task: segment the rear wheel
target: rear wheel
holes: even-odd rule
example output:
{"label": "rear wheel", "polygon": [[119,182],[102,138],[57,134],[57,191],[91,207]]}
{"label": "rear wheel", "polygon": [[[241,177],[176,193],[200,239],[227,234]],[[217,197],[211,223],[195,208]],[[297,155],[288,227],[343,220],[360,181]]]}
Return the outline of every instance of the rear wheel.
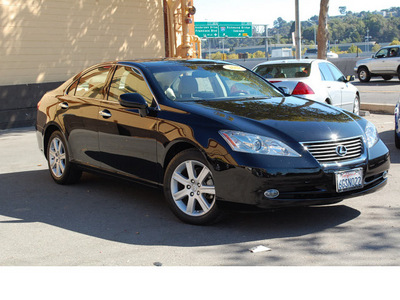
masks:
{"label": "rear wheel", "polygon": [[70,162],[70,158],[69,154],[64,137],[59,131],[54,131],[50,137],[47,147],[47,157],[50,173],[55,182],[62,184],[69,184],[77,182],[81,178],[82,171],[77,168]]}
{"label": "rear wheel", "polygon": [[164,181],[164,191],[165,197],[171,209],[176,216],[184,222],[196,225],[202,225],[210,223],[216,220],[220,213],[216,201],[216,193],[213,175],[206,161],[198,151],[192,149],[188,149],[179,153],[169,164],[166,171]]}
{"label": "rear wheel", "polygon": [[370,73],[366,67],[361,67],[360,69],[359,67],[358,73],[358,77],[361,82],[369,82],[371,78],[371,74]]}

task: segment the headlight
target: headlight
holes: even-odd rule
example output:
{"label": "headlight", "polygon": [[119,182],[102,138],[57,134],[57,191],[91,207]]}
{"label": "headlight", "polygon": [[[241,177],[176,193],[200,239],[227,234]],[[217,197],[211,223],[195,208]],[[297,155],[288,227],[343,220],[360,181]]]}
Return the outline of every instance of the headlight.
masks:
{"label": "headlight", "polygon": [[302,156],[285,144],[275,139],[271,138],[248,133],[236,131],[224,130],[219,131],[220,134],[230,146],[234,151],[257,154],[260,154],[278,156],[299,157]]}
{"label": "headlight", "polygon": [[365,129],[366,140],[368,148],[370,148],[374,146],[377,142],[379,139],[378,133],[376,128],[372,123],[368,121],[368,122]]}

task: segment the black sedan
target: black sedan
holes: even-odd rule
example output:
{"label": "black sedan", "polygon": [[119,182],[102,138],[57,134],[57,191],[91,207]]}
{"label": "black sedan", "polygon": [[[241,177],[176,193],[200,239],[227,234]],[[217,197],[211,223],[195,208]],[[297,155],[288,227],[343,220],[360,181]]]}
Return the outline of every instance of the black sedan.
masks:
{"label": "black sedan", "polygon": [[194,224],[204,224],[215,220],[223,207],[230,203],[251,205],[261,208],[331,204],[348,197],[374,191],[386,184],[389,165],[389,151],[379,137],[374,125],[362,118],[349,112],[321,103],[285,95],[256,74],[242,67],[230,63],[204,60],[161,60],[123,61],[98,64],[79,73],[56,89],[45,94],[39,102],[36,127],[39,146],[47,158],[51,176],[58,184],[69,184],[78,181],[83,171],[97,171],[164,188],[166,199],[173,212],[183,221]]}

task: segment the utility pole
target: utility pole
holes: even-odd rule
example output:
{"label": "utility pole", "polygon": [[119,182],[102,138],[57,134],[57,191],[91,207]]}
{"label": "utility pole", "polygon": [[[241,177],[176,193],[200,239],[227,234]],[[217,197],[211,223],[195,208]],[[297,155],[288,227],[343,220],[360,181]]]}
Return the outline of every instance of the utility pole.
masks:
{"label": "utility pole", "polygon": [[268,25],[265,25],[265,56],[268,62],[269,59],[268,52]]}
{"label": "utility pole", "polygon": [[369,35],[369,28],[366,29],[365,44],[365,52],[369,52],[369,48],[368,45],[369,39],[373,38],[370,36]]}
{"label": "utility pole", "polygon": [[299,0],[295,0],[295,37],[296,55],[296,59],[300,59],[301,57],[301,26],[299,18]]}

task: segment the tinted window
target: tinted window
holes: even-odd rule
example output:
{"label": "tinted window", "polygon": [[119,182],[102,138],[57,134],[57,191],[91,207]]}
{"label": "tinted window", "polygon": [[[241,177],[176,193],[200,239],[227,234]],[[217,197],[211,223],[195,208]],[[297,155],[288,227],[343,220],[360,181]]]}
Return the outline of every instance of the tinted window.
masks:
{"label": "tinted window", "polygon": [[76,88],[79,81],[80,80],[76,80],[69,88],[67,92],[68,95],[73,96],[75,95]]}
{"label": "tinted window", "polygon": [[129,67],[123,66],[119,66],[115,72],[111,83],[109,92],[108,99],[118,101],[119,95],[126,93],[138,93],[142,95],[147,102],[150,107],[153,101],[153,97],[151,92],[146,82],[141,74],[137,71]]}
{"label": "tinted window", "polygon": [[308,77],[310,74],[310,64],[308,63],[289,64],[274,64],[262,65],[253,70],[258,74],[265,78],[287,78]]}
{"label": "tinted window", "polygon": [[384,58],[388,56],[388,50],[389,49],[385,48],[383,49],[382,49],[377,52],[375,57],[380,58]]}
{"label": "tinted window", "polygon": [[389,56],[391,57],[395,57],[399,56],[399,48],[397,47],[393,47],[395,48],[391,48],[389,52]]}
{"label": "tinted window", "polygon": [[328,65],[328,67],[332,73],[335,81],[343,81],[344,79],[344,75],[339,71],[341,70],[338,70],[336,66],[330,64],[326,64]]}
{"label": "tinted window", "polygon": [[83,75],[80,79],[76,89],[75,96],[83,97],[87,97],[100,99],[104,99],[103,94],[104,96],[103,90],[106,83],[108,74],[111,67],[109,66],[103,66],[90,71]]}
{"label": "tinted window", "polygon": [[335,80],[332,74],[328,65],[329,64],[324,63],[320,63],[319,66],[319,67],[321,74],[321,79],[324,81],[333,81]]}

